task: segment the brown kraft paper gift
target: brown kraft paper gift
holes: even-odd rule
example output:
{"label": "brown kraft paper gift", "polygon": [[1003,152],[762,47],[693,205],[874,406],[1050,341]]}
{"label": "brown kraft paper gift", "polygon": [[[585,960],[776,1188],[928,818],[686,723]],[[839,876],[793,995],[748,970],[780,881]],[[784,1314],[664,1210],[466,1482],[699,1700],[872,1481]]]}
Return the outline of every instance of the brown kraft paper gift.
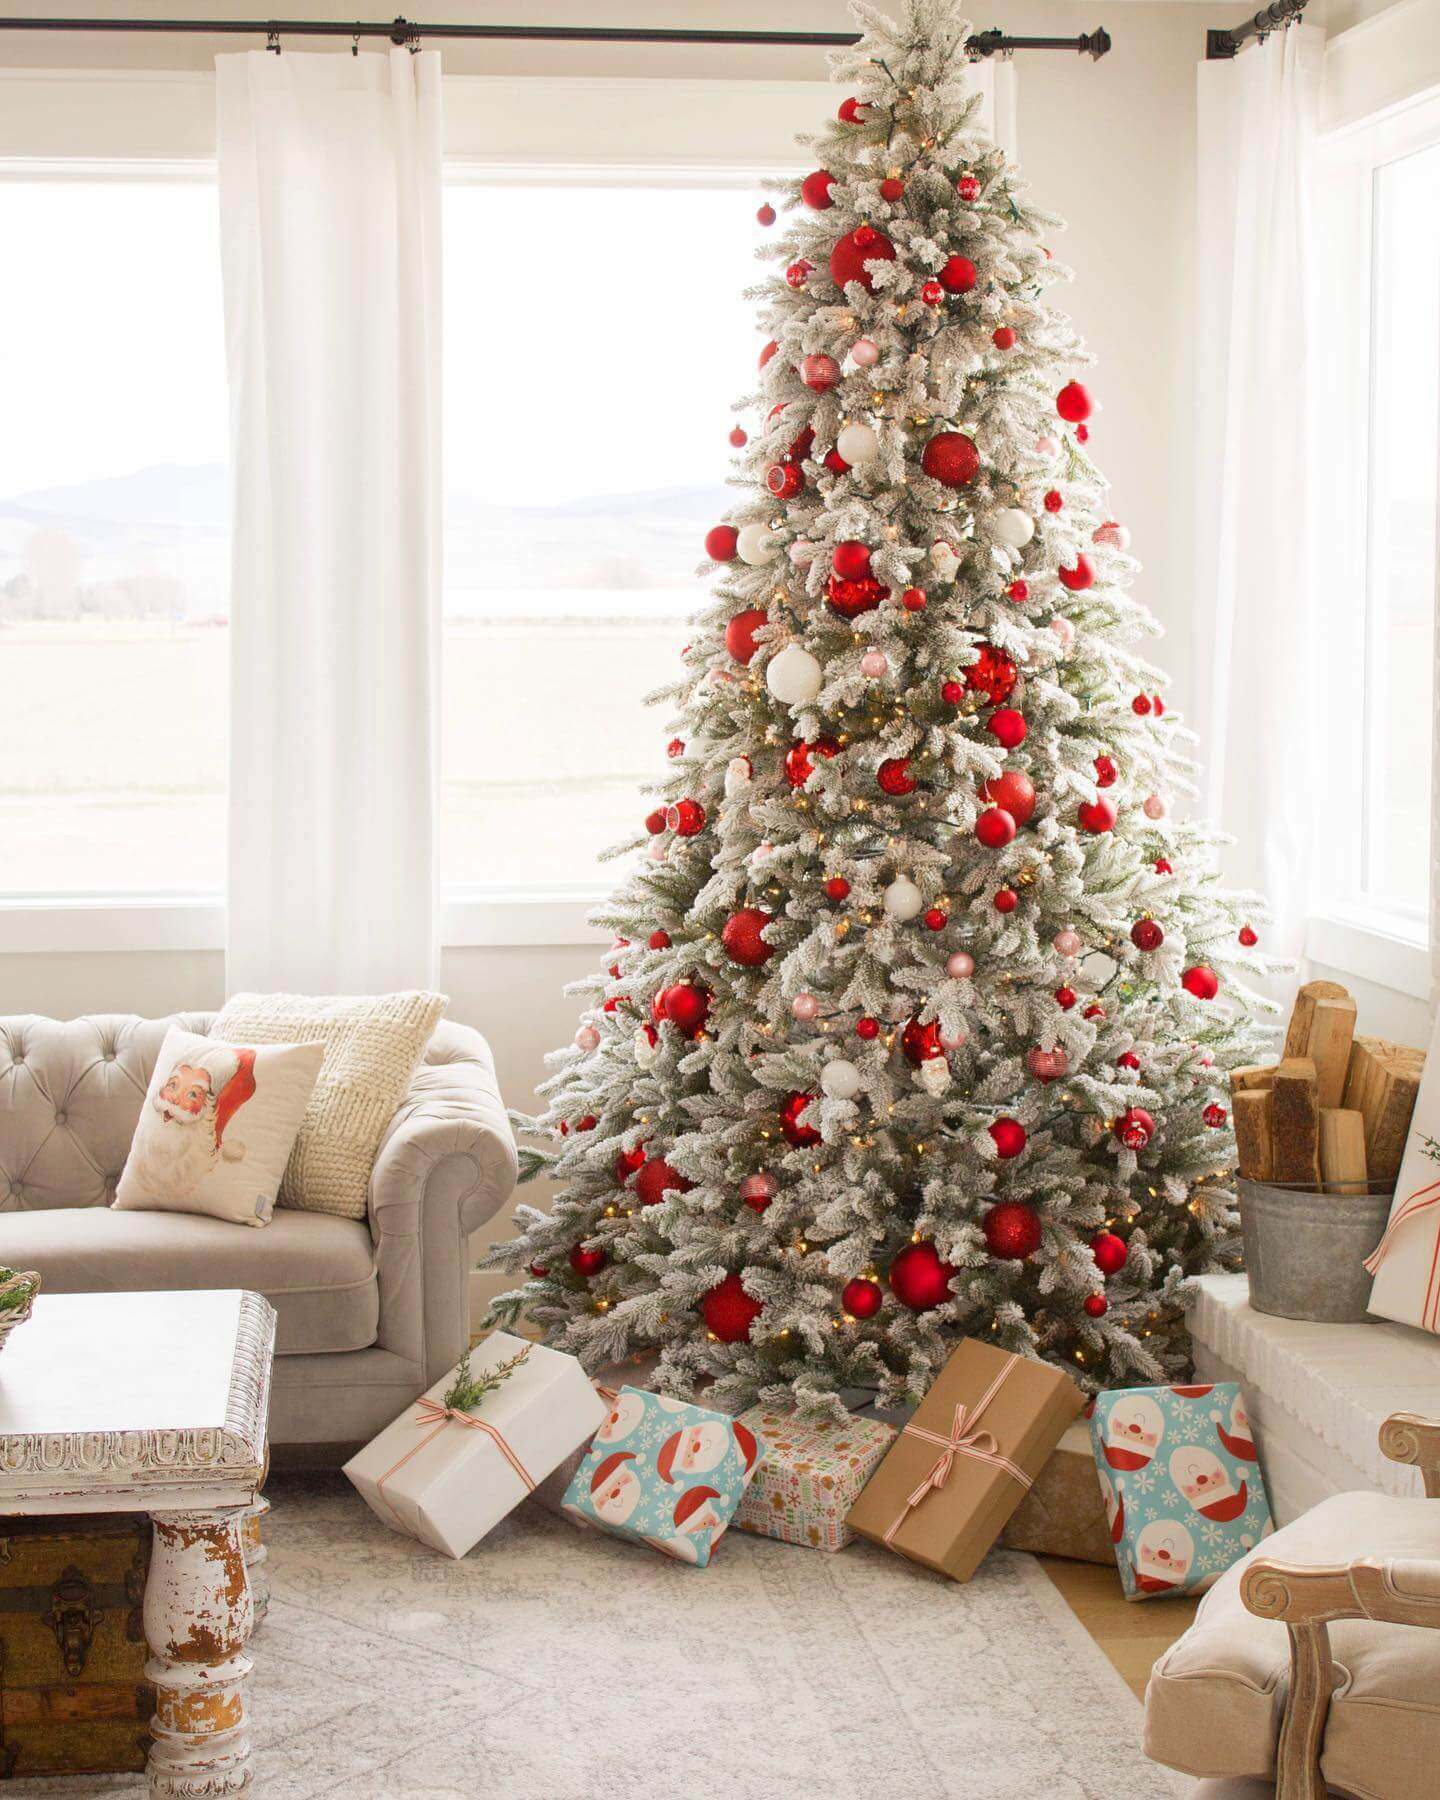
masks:
{"label": "brown kraft paper gift", "polygon": [[1064,1432],[1085,1405],[1082,1393],[1066,1375],[1046,1364],[1010,1355],[978,1340],[965,1339],[954,1350],[925,1399],[846,1516],[856,1533],[960,1582],[969,1579],[1032,1484]]}

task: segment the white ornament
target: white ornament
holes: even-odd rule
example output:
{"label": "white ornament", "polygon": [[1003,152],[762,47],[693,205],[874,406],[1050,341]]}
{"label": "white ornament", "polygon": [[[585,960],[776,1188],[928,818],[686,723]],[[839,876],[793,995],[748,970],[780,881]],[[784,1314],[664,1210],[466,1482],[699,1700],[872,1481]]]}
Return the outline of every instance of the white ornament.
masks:
{"label": "white ornament", "polygon": [[944,1094],[951,1084],[952,1077],[947,1060],[943,1057],[934,1057],[921,1064],[916,1076],[918,1084],[930,1097],[937,1098]]}
{"label": "white ornament", "polygon": [[1000,542],[1012,548],[1022,549],[1031,541],[1035,532],[1035,522],[1028,513],[1016,508],[1004,508],[996,512],[991,518],[991,530],[994,537]]}
{"label": "white ornament", "polygon": [[600,1033],[593,1025],[584,1024],[576,1032],[574,1038],[575,1046],[583,1052],[590,1053],[597,1049],[600,1043]]}
{"label": "white ornament", "polygon": [[852,423],[842,428],[836,439],[836,450],[843,460],[853,466],[866,464],[878,458],[880,451],[880,443],[877,433],[869,425],[862,423]]}
{"label": "white ornament", "polygon": [[668,842],[666,838],[657,836],[650,839],[647,853],[650,861],[658,863],[664,862],[668,854]]}
{"label": "white ornament", "polygon": [[726,768],[724,780],[724,791],[727,798],[733,799],[744,793],[750,784],[753,772],[749,757],[737,756],[729,761]]}
{"label": "white ornament", "polygon": [[842,1100],[852,1100],[861,1090],[862,1080],[859,1070],[851,1063],[841,1058],[827,1063],[821,1073],[820,1084],[823,1091],[829,1097]]}
{"label": "white ornament", "polygon": [[808,539],[801,537],[794,540],[790,546],[788,554],[791,561],[796,567],[808,567],[813,560],[816,552],[815,545]]}
{"label": "white ornament", "polygon": [[822,670],[819,661],[799,644],[791,642],[770,660],[766,668],[766,684],[772,695],[784,704],[798,706],[809,704],[818,696],[822,686]]}
{"label": "white ornament", "polygon": [[1049,629],[1057,640],[1062,652],[1068,652],[1074,642],[1075,630],[1073,623],[1062,615],[1058,615],[1050,621]]}
{"label": "white ornament", "polygon": [[924,904],[920,889],[906,876],[898,876],[886,886],[883,895],[883,908],[891,917],[901,921],[908,921],[918,916]]}
{"label": "white ornament", "polygon": [[633,1043],[635,1061],[640,1068],[649,1069],[657,1059],[659,1053],[658,1040],[653,1040],[647,1028],[642,1025],[635,1033]]}
{"label": "white ornament", "polygon": [[942,580],[953,579],[959,567],[960,560],[956,551],[948,542],[941,540],[932,545],[929,555],[930,565]]}
{"label": "white ornament", "polygon": [[768,526],[760,522],[752,522],[740,528],[737,539],[737,551],[742,561],[751,566],[759,566],[769,562],[778,552],[780,547],[778,539]]}
{"label": "white ornament", "polygon": [[1061,447],[1059,440],[1054,436],[1047,434],[1037,438],[1035,447],[1036,453],[1042,457],[1053,458],[1059,455]]}

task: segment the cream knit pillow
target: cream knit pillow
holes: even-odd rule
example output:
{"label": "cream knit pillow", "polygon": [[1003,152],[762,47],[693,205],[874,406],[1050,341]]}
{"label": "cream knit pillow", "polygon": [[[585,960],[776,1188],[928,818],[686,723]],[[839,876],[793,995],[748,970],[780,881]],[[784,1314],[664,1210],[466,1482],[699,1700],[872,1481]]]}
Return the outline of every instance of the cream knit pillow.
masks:
{"label": "cream knit pillow", "polygon": [[425,992],[403,992],[375,997],[320,997],[244,994],[231,997],[213,1024],[210,1036],[223,1042],[250,1044],[319,1044],[324,1050],[323,1063],[281,1182],[280,1205],[361,1220],[366,1217],[369,1180],[382,1135],[404,1098],[430,1038],[448,1003],[446,996]]}

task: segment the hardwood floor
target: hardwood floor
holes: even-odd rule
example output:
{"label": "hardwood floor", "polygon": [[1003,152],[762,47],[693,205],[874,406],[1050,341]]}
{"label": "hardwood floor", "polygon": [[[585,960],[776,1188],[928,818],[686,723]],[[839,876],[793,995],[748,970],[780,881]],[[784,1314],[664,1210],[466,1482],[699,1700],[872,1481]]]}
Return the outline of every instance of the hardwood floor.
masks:
{"label": "hardwood floor", "polygon": [[1199,1600],[1162,1600],[1134,1603],[1125,1600],[1116,1570],[1098,1565],[1041,1556],[1037,1560],[1075,1614],[1138,1698],[1142,1698],[1152,1664],[1190,1626]]}

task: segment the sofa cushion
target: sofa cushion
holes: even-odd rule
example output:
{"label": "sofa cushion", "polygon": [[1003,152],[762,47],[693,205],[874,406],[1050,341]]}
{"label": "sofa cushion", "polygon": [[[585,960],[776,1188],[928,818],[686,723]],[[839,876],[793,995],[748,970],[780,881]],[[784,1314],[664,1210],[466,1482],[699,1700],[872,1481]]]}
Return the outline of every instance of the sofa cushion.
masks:
{"label": "sofa cushion", "polygon": [[[1271,1777],[1290,1662],[1286,1626],[1250,1614],[1239,1597],[1243,1572],[1256,1558],[1309,1566],[1344,1564],[1358,1557],[1440,1559],[1440,1501],[1355,1493],[1334,1496],[1270,1537],[1224,1575],[1202,1602],[1193,1626],[1156,1662],[1146,1694],[1145,1751],[1153,1759],[1191,1774],[1214,1777]],[[1337,1682],[1325,1734],[1322,1765],[1328,1784],[1357,1796],[1385,1795],[1385,1800],[1431,1800],[1440,1753],[1440,1631],[1346,1619],[1329,1630]]]}
{"label": "sofa cushion", "polygon": [[352,1351],[374,1344],[378,1334],[379,1300],[371,1236],[365,1223],[298,1211],[277,1211],[268,1227],[259,1231],[196,1215],[86,1207],[0,1214],[0,1263],[40,1272],[47,1293],[245,1288],[261,1292],[277,1310],[277,1352],[287,1354]]}

